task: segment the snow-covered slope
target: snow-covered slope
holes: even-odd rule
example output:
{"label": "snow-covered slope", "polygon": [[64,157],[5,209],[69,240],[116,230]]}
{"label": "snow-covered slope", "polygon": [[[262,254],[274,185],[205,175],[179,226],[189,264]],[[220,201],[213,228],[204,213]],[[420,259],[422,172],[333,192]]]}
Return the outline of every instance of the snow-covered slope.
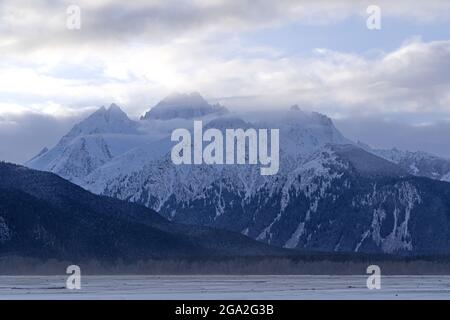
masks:
{"label": "snow-covered slope", "polygon": [[143,120],[147,119],[166,120],[178,118],[185,119],[191,119],[215,113],[227,113],[228,111],[226,108],[218,104],[214,105],[210,105],[199,93],[195,92],[188,94],[182,94],[176,93],[168,96],[156,105],[141,118]]}
{"label": "snow-covered slope", "polygon": [[61,139],[55,147],[50,150],[46,148],[25,164],[29,167],[35,169],[53,172],[69,180],[78,184],[83,184],[83,179],[89,174],[111,160],[116,156],[121,154],[142,143],[144,137],[139,133],[137,122],[130,120],[126,114],[116,105],[112,104],[108,109],[102,107],[83,121],[73,127],[71,131]]}
{"label": "snow-covered slope", "polygon": [[398,165],[411,174],[418,176],[423,176],[428,178],[450,182],[450,159],[446,159],[426,152],[420,151],[413,152],[404,150],[400,150],[396,148],[390,149],[374,149],[362,143],[358,143],[358,145],[366,150],[392,162]]}
{"label": "snow-covered slope", "polygon": [[[151,109],[141,121],[132,121],[115,106],[108,109],[101,109],[70,131],[56,147],[33,158],[27,166],[56,173],[93,192],[139,203],[156,210],[162,215],[174,221],[226,229],[242,233],[258,240],[279,246],[329,251],[400,252],[425,252],[425,244],[421,242],[417,222],[423,218],[420,207],[430,201],[427,189],[419,178],[411,178],[410,174],[417,174],[406,161],[408,153],[385,152],[359,147],[340,133],[329,118],[319,113],[302,111],[297,107],[271,114],[238,114],[224,111],[221,107],[210,106],[199,94],[169,96]],[[170,156],[171,145],[170,134],[174,128],[186,128],[192,130],[194,119],[202,120],[205,128],[216,128],[223,131],[229,128],[260,128],[280,130],[280,170],[276,176],[260,176],[259,165],[173,165]],[[420,169],[421,161],[414,162]],[[440,232],[438,241],[444,241]]]}
{"label": "snow-covered slope", "polygon": [[259,126],[269,128],[280,128],[280,145],[283,151],[289,155],[302,158],[306,157],[319,148],[327,144],[352,144],[353,142],[343,136],[336,128],[330,118],[322,114],[315,112],[305,112],[294,106],[287,112],[281,113],[279,118],[274,117],[270,120],[263,121]]}

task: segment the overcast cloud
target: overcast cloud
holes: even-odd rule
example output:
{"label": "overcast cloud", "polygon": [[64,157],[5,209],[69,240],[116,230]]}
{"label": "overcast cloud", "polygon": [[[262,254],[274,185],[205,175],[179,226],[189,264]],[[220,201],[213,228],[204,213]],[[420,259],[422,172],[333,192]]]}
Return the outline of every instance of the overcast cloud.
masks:
{"label": "overcast cloud", "polygon": [[[306,109],[319,111],[336,119],[343,132],[377,146],[391,146],[393,142],[410,149],[426,148],[434,153],[450,156],[447,125],[450,118],[450,1],[376,1],[382,10],[382,30],[369,32],[366,27],[366,9],[371,1],[224,1],[220,0],[168,1],[112,1],[1,0],[0,6],[0,158],[21,163],[45,146],[51,146],[75,122],[99,106],[116,102],[132,117],[137,117],[171,91],[198,91],[212,101],[220,101],[231,108],[242,109],[284,108],[295,103]],[[81,8],[82,30],[66,29],[67,7],[73,4]],[[396,126],[398,139],[393,139],[387,132],[393,122]],[[377,128],[387,128],[377,134]],[[412,143],[408,137],[417,137]]]}

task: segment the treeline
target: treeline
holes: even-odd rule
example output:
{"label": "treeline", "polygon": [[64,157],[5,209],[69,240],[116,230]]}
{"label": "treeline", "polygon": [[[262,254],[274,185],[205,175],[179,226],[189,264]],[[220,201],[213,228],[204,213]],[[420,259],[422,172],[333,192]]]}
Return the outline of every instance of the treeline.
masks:
{"label": "treeline", "polygon": [[257,275],[365,275],[368,265],[375,264],[380,266],[382,273],[386,275],[450,275],[450,263],[449,259],[433,260],[419,259],[397,260],[371,260],[348,261],[316,260],[305,260],[289,258],[239,258],[217,259],[191,259],[149,260],[129,263],[124,261],[104,262],[93,260],[80,263],[72,261],[44,260],[18,257],[1,257],[0,262],[0,274],[5,275],[64,275],[68,265],[76,264],[80,266],[83,274],[100,275],[130,274],[143,275]]}

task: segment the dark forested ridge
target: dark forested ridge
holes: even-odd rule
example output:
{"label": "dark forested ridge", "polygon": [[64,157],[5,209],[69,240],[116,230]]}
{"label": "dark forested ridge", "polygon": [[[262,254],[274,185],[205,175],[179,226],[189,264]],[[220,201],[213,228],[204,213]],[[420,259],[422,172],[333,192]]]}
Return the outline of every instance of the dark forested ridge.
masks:
{"label": "dark forested ridge", "polygon": [[217,256],[226,256],[269,255],[286,254],[286,250],[271,247],[238,234],[209,228],[189,226],[169,222],[152,210],[142,206],[106,197],[94,195],[75,185],[53,174],[29,169],[24,167],[6,163],[0,163],[0,255],[10,255],[40,258],[51,258],[71,260],[82,259],[114,260],[119,258],[125,260],[143,260],[153,258]]}

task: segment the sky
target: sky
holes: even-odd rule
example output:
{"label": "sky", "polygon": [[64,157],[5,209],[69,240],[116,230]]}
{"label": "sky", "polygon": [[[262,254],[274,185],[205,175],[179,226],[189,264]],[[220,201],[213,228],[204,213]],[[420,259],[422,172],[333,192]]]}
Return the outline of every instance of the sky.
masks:
{"label": "sky", "polygon": [[[78,121],[101,106],[116,103],[132,118],[137,118],[169,93],[199,91],[209,102],[219,102],[234,110],[258,110],[285,108],[297,103],[302,109],[318,111],[330,116],[341,131],[353,140],[360,140],[373,146],[427,151],[450,158],[450,1],[441,0],[416,1],[284,0],[198,0],[186,1],[140,0],[125,2],[117,0],[60,0],[0,0],[0,159],[20,163],[30,158],[46,145],[50,147]],[[377,5],[380,10],[381,29],[369,30],[367,25],[369,5]]]}

